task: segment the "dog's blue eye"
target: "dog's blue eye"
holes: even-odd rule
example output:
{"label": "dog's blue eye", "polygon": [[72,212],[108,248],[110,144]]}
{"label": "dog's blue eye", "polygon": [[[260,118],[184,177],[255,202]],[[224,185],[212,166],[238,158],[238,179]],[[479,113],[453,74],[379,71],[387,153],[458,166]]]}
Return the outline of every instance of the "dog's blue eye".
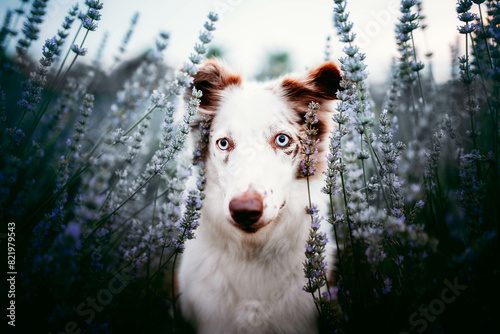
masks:
{"label": "dog's blue eye", "polygon": [[275,142],[278,147],[286,147],[290,143],[290,139],[287,135],[283,134],[276,135]]}
{"label": "dog's blue eye", "polygon": [[228,139],[224,138],[217,140],[217,146],[222,150],[228,150],[230,145]]}

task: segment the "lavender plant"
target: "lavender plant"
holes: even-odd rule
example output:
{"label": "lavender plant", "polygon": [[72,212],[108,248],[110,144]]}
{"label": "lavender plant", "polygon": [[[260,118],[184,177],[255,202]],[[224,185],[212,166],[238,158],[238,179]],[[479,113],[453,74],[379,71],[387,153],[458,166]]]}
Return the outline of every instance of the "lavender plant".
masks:
{"label": "lavender plant", "polygon": [[[34,317],[44,324],[42,330],[63,332],[70,317],[77,316],[77,327],[87,333],[96,330],[121,330],[131,325],[110,325],[114,316],[126,308],[131,294],[162,304],[157,312],[144,318],[154,319],[151,326],[163,327],[157,319],[168,317],[166,323],[174,326],[175,297],[168,287],[170,281],[167,268],[175,268],[175,261],[186,239],[192,238],[203,196],[204,182],[204,168],[198,161],[195,168],[183,152],[191,124],[198,109],[201,93],[193,88],[193,97],[181,122],[175,121],[175,106],[173,97],[189,87],[211,39],[217,15],[211,14],[183,72],[175,73],[163,64],[163,52],[167,46],[169,34],[162,31],[156,41],[156,48],[144,60],[115,103],[102,103],[102,95],[88,93],[101,85],[95,80],[110,80],[105,77],[88,75],[75,78],[76,59],[90,52],[83,46],[90,32],[96,29],[101,16],[102,2],[86,0],[87,12],[79,15],[81,24],[57,71],[51,72],[49,68],[61,53],[65,40],[70,34],[77,7],[72,7],[56,37],[46,41],[39,66],[25,86],[23,96],[15,113],[7,110],[17,96],[2,93],[2,137],[2,158],[1,163],[2,219],[20,221],[19,234],[23,236],[19,245],[19,256],[23,259],[20,291],[27,296],[22,306],[27,310],[35,309],[43,299],[48,307]],[[116,302],[108,308],[98,309],[100,319],[91,324],[79,318],[77,310],[81,301],[102,291],[101,287],[114,278],[122,280],[126,293],[111,295]],[[150,121],[159,117],[164,110],[164,124],[161,138],[156,137],[149,127]],[[185,185],[193,167],[199,174],[196,189],[186,192]],[[98,126],[103,112],[109,113],[110,108],[116,116],[102,123],[103,132]],[[36,289],[48,282],[55,282],[43,293],[36,293]],[[71,51],[74,55],[69,66],[64,67]],[[29,321],[25,321],[21,331],[30,329]],[[85,32],[80,42],[75,44],[80,32]],[[84,279],[84,272],[93,274],[90,279]],[[144,153],[145,144],[154,150]],[[136,104],[123,103],[135,98]],[[205,127],[204,146],[209,127]],[[48,82],[52,82],[52,91],[48,91]],[[183,201],[187,209],[182,213]]]}
{"label": "lavender plant", "polygon": [[61,51],[63,47],[67,37],[69,36],[71,29],[72,26],[78,13],[78,11],[79,7],[77,3],[68,11],[68,15],[64,18],[64,21],[62,25],[62,29],[57,32],[58,37],[56,40],[57,46],[58,46],[57,50],[56,55],[59,56],[61,55]]}
{"label": "lavender plant", "polygon": [[[13,10],[8,10],[5,18],[4,23],[1,34],[1,39],[0,47],[2,50],[2,57],[8,49],[10,40],[14,37],[18,35],[17,27],[19,19],[26,13],[25,8],[24,10],[25,5],[29,3],[29,0],[21,0],[20,7]],[[11,25],[12,16],[14,16],[14,20]]]}
{"label": "lavender plant", "polygon": [[[484,74],[489,63],[488,49],[492,50],[492,35],[485,33],[483,20],[470,13],[472,1],[459,1],[457,5],[459,18],[465,24],[458,30],[466,36],[466,54],[470,43],[475,54],[477,70],[471,68],[470,55],[460,58],[461,79],[466,89],[465,112],[454,112],[453,120],[440,110],[458,107],[462,98],[453,85],[436,88],[431,78],[426,80],[420,75],[423,65],[417,58],[414,34],[419,32],[423,2],[401,1],[402,16],[396,27],[401,62],[394,72],[385,110],[380,111],[378,131],[371,128],[373,116],[366,92],[363,56],[354,44],[355,39],[344,1],[334,1],[335,25],[339,32],[341,42],[346,43],[345,57],[340,59],[343,80],[336,113],[333,117],[336,127],[330,139],[330,151],[327,156],[328,166],[323,190],[330,198],[330,217],[337,245],[335,277],[325,297],[336,301],[319,310],[325,332],[363,332],[376,330],[386,332],[406,332],[432,330],[439,332],[458,330],[458,324],[451,322],[432,306],[440,285],[428,282],[448,282],[451,277],[464,281],[477,293],[483,289],[490,292],[492,282],[499,276],[488,264],[492,258],[484,252],[498,253],[498,224],[494,223],[499,209],[489,205],[498,200],[498,159],[494,158],[498,122],[490,101],[496,84]],[[471,329],[496,327],[484,315],[475,313],[475,318],[465,325]],[[477,97],[474,72],[484,80],[482,98]],[[480,271],[489,287],[476,285],[475,278]],[[456,122],[469,119],[469,128],[460,127],[461,135],[457,133]],[[425,306],[430,307],[433,316],[424,318]],[[400,132],[407,129],[409,119],[415,120],[411,131]],[[488,303],[486,314],[492,314],[495,307]],[[472,36],[478,30],[483,31],[474,43]],[[447,132],[453,141],[448,143],[443,131]],[[493,124],[487,127],[482,126],[484,119]],[[488,154],[480,152],[487,147],[491,148]],[[469,23],[478,20],[476,27]],[[479,9],[484,1],[477,1]],[[487,21],[495,21],[492,14]],[[444,149],[455,145],[455,150]],[[398,138],[409,142],[407,146]],[[476,47],[482,43],[484,48]]]}
{"label": "lavender plant", "polygon": [[[89,50],[84,43],[94,36],[104,3],[87,0],[82,14],[72,5],[60,29],[44,42],[41,60],[34,66],[30,58],[32,42],[41,37],[40,25],[47,9],[47,1],[21,1],[18,9],[7,12],[0,33],[0,220],[16,222],[17,280],[18,332],[80,332],[84,333],[181,332],[187,329],[179,319],[173,277],[186,241],[194,236],[204,198],[205,176],[202,157],[207,149],[211,119],[194,122],[201,94],[191,83],[211,41],[217,16],[211,13],[182,71],[174,71],[163,56],[171,35],[160,32],[150,53],[141,58],[130,74],[120,72],[121,58],[113,69],[105,71],[99,64],[87,65],[78,60],[86,54],[97,60],[106,49]],[[499,93],[498,47],[500,12],[497,1],[457,1],[457,11],[461,47],[455,47],[452,69],[456,75],[447,83],[436,85],[424,70],[416,38],[431,21],[423,21],[424,1],[401,0],[401,14],[395,30],[399,55],[385,101],[372,102],[365,59],[358,46],[344,1],[334,0],[334,15],[344,54],[340,61],[343,79],[326,159],[327,165],[322,190],[328,209],[320,216],[308,186],[311,227],[305,250],[304,274],[307,282],[304,288],[317,308],[322,333],[399,332],[499,332],[496,320],[500,258],[498,122]],[[305,119],[301,172],[308,181],[316,172],[317,104],[311,103]],[[188,88],[193,94],[183,115],[179,113],[176,98]],[[199,126],[193,152],[187,152],[185,145],[192,126]],[[326,264],[328,239],[335,240],[335,262]],[[18,36],[17,53],[9,54],[9,41]],[[332,236],[322,233],[327,221],[332,228]],[[132,31],[128,31],[121,47],[124,51]],[[196,179],[192,189],[186,189],[189,179]],[[20,33],[17,21],[25,18]],[[332,57],[328,45],[324,56]],[[79,27],[73,26],[78,15]]]}
{"label": "lavender plant", "polygon": [[400,68],[399,72],[405,82],[411,85],[415,80],[418,82],[422,104],[423,103],[425,107],[425,102],[420,75],[420,71],[424,68],[424,64],[417,59],[417,51],[415,47],[415,40],[413,31],[419,27],[419,23],[420,13],[422,6],[421,2],[418,3],[414,0],[402,0],[400,10],[402,15],[399,19],[400,23],[396,25],[396,38],[399,50],[401,54],[400,62]]}
{"label": "lavender plant", "polygon": [[48,0],[38,0],[34,1],[30,10],[30,15],[23,24],[23,28],[22,30],[24,37],[19,39],[16,46],[16,51],[20,61],[22,60],[23,56],[25,56],[32,42],[38,40],[39,36],[40,29],[38,26],[43,22],[44,16],[46,13],[45,9],[47,5]]}
{"label": "lavender plant", "polygon": [[119,53],[119,54],[115,56],[115,64],[118,63],[125,52],[127,46],[132,36],[134,29],[137,24],[139,18],[139,14],[137,11],[133,16],[130,23],[130,26],[124,37],[122,44],[118,49]]}
{"label": "lavender plant", "polygon": [[311,216],[311,227],[308,239],[305,248],[306,260],[304,264],[304,273],[308,283],[303,288],[304,291],[311,293],[316,307],[321,315],[325,307],[322,298],[321,288],[327,283],[327,263],[324,262],[325,256],[324,254],[326,245],[328,241],[326,234],[319,231],[321,222],[323,219],[318,216],[319,211],[316,205],[311,202],[310,176],[315,175],[315,166],[318,159],[312,158],[318,151],[316,147],[319,142],[316,125],[319,121],[317,114],[320,107],[318,103],[312,102],[308,105],[309,111],[304,115],[305,125],[305,139],[301,140],[303,159],[300,164],[300,171],[302,176],[306,177],[308,194],[309,206],[305,208],[306,212]]}
{"label": "lavender plant", "polygon": [[4,44],[7,38],[8,37],[9,37],[11,33],[10,26],[12,18],[14,11],[13,11],[9,9],[6,14],[0,32],[0,46],[2,49],[2,54],[3,52]]}

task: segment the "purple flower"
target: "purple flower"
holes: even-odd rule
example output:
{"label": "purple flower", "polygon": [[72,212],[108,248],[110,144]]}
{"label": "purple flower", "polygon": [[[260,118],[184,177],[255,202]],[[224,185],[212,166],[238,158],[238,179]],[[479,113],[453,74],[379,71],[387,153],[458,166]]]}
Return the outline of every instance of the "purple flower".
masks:
{"label": "purple flower", "polygon": [[78,44],[73,44],[71,48],[72,51],[78,56],[85,56],[87,52],[87,50],[86,48],[82,48],[77,45]]}
{"label": "purple flower", "polygon": [[72,237],[76,239],[79,238],[79,237],[81,233],[81,227],[79,224],[75,223],[71,222],[73,223],[69,223],[67,227],[66,226],[65,234]]}
{"label": "purple flower", "polygon": [[316,139],[317,134],[317,130],[315,126],[319,121],[317,115],[319,108],[319,104],[312,102],[308,105],[309,111],[304,115],[305,122],[307,127],[305,132],[306,134],[306,139],[301,141],[301,143],[303,146],[302,152],[304,155],[304,157],[300,164],[301,166],[300,173],[301,171],[302,176],[307,177],[314,175],[315,171],[314,167],[317,162],[317,159],[311,159],[312,155],[317,153],[319,151],[314,147],[319,141],[319,139]]}
{"label": "purple flower", "polygon": [[383,294],[386,294],[390,292],[392,287],[392,283],[390,279],[388,278],[387,277],[384,281],[384,287],[382,291]]}
{"label": "purple flower", "polygon": [[308,240],[305,246],[306,252],[305,251],[306,259],[304,266],[304,272],[305,276],[308,280],[307,284],[303,287],[305,292],[313,293],[326,283],[326,264],[324,261],[325,256],[323,254],[325,250],[325,246],[328,241],[326,234],[318,231],[320,227],[320,223],[322,219],[317,216],[317,207],[313,205],[308,209],[306,210],[312,217],[311,227]]}

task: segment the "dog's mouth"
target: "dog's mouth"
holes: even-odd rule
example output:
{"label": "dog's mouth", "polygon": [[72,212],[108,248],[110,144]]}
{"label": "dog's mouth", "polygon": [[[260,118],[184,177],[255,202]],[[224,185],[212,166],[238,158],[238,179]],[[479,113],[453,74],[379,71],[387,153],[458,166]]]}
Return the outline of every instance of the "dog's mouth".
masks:
{"label": "dog's mouth", "polygon": [[244,232],[251,234],[255,233],[268,224],[271,221],[266,222],[262,221],[257,222],[259,223],[251,223],[247,224],[243,223],[233,223],[236,227]]}

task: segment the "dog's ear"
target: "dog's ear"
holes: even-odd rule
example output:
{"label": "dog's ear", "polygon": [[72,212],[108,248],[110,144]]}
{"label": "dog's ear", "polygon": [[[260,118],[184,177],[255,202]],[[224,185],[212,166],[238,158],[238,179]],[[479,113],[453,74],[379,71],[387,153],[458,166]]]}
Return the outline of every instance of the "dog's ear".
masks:
{"label": "dog's ear", "polygon": [[[212,59],[204,61],[194,78],[193,87],[202,92],[202,96],[200,102],[199,112],[191,124],[192,130],[192,134],[196,141],[200,139],[201,133],[201,127],[204,117],[208,116],[209,119],[214,116],[222,98],[222,91],[228,87],[241,84],[242,80],[240,76],[232,73],[226,64],[222,60]],[[206,149],[202,149],[199,156],[195,158],[195,162],[200,161],[205,161],[207,152]],[[184,99],[187,103],[192,96],[192,87],[185,92]]]}
{"label": "dog's ear", "polygon": [[[310,70],[303,76],[289,75],[285,76],[279,84],[279,89],[283,97],[289,102],[290,106],[296,113],[299,117],[304,137],[306,125],[304,117],[308,110],[308,106],[310,102],[315,102],[320,104],[320,109],[318,113],[318,122],[315,126],[317,130],[317,138],[321,140],[317,147],[318,152],[314,157],[318,162],[317,168],[322,171],[326,165],[324,157],[324,153],[328,148],[328,135],[332,132],[333,126],[331,104],[327,102],[335,100],[337,91],[342,89],[340,85],[342,78],[339,70],[335,64],[331,62],[327,62],[318,67]],[[321,175],[321,172],[314,175]]]}
{"label": "dog's ear", "polygon": [[284,96],[285,97],[292,102],[303,102],[306,104],[312,101],[320,103],[336,99],[336,92],[341,89],[340,83],[341,79],[340,71],[333,62],[327,62],[316,68],[309,70],[305,76],[298,77],[290,75],[284,77],[280,85]]}
{"label": "dog's ear", "polygon": [[[203,62],[202,66],[194,77],[194,82],[193,84],[196,89],[202,91],[201,103],[200,104],[200,109],[206,112],[211,113],[215,112],[221,99],[221,91],[232,85],[240,85],[242,80],[240,76],[232,73],[231,72],[228,67],[223,61],[215,59],[211,59]],[[187,102],[191,97],[192,90],[190,89],[186,91],[184,98]]]}

